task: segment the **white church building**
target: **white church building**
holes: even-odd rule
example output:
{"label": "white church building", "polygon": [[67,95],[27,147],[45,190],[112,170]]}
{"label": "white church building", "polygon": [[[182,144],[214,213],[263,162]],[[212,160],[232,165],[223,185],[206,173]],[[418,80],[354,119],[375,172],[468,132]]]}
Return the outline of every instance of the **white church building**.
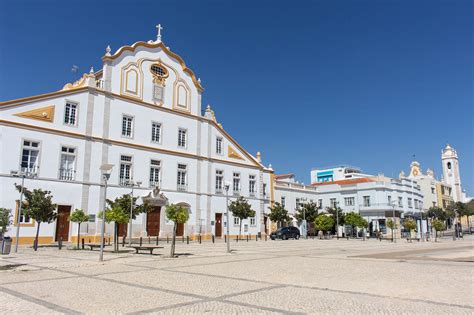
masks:
{"label": "white church building", "polygon": [[[24,185],[29,190],[37,188],[51,191],[59,213],[58,219],[50,224],[42,224],[39,243],[48,243],[60,240],[73,240],[78,227],[68,221],[69,214],[77,208],[83,209],[89,216],[89,224],[83,224],[83,234],[93,237],[100,233],[100,221],[98,217],[104,195],[104,183],[99,168],[105,164],[113,164],[107,191],[107,200],[131,193],[130,182],[142,184],[134,189],[134,197],[149,195],[153,198],[166,198],[169,203],[179,203],[189,209],[190,220],[178,228],[178,235],[191,236],[198,234],[221,236],[225,235],[226,213],[226,183],[230,183],[228,193],[230,201],[244,195],[256,212],[256,217],[243,221],[245,233],[254,234],[267,232],[265,212],[272,198],[273,169],[262,164],[259,153],[254,157],[226,132],[209,106],[202,110],[201,97],[204,90],[200,81],[180,56],[170,50],[161,40],[161,27],[158,27],[157,40],[136,42],[132,45],[121,47],[114,52],[107,46],[102,69],[85,74],[78,81],[66,85],[59,91],[0,103],[0,205],[14,210],[14,219],[16,223],[20,194],[13,185],[21,183],[21,176],[25,176]],[[165,236],[170,234],[172,225],[165,217],[165,210],[155,206],[152,212],[140,215],[133,223],[133,236]],[[36,224],[32,219],[21,215],[21,243],[32,243]],[[230,217],[230,234],[238,234],[239,219]],[[108,225],[107,234],[112,234],[112,225]],[[122,225],[120,233],[125,234],[126,227]],[[14,237],[15,227],[8,233]]]}

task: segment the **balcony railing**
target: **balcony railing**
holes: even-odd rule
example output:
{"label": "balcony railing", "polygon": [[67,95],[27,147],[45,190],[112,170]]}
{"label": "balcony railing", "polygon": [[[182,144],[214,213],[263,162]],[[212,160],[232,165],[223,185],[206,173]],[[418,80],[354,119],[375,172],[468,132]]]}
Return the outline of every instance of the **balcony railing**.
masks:
{"label": "balcony railing", "polygon": [[177,190],[180,191],[187,191],[187,184],[178,184],[177,186]]}
{"label": "balcony railing", "polygon": [[150,180],[149,185],[150,188],[161,188],[161,180]]}
{"label": "balcony railing", "polygon": [[73,169],[68,169],[60,168],[59,173],[59,179],[62,180],[70,181],[74,180],[75,172],[75,170]]}
{"label": "balcony railing", "polygon": [[35,165],[33,166],[26,167],[24,166],[20,166],[20,169],[21,173],[27,174],[29,176],[36,176],[38,172],[39,168],[39,167]]}

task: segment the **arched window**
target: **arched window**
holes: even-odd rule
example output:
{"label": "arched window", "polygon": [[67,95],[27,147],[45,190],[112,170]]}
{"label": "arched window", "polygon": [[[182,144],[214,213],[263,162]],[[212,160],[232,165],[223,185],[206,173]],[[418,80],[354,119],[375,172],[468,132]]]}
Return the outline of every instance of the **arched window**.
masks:
{"label": "arched window", "polygon": [[447,167],[450,171],[451,167],[451,162],[448,162],[447,165]]}
{"label": "arched window", "polygon": [[187,92],[186,88],[182,85],[179,85],[178,88],[177,95],[178,93],[178,106],[185,108],[189,107],[188,106],[187,101]]}

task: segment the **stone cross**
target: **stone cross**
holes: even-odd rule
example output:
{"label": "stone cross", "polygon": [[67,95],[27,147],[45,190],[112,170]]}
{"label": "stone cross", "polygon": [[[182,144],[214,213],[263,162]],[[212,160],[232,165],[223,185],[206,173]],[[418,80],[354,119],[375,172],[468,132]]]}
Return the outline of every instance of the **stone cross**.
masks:
{"label": "stone cross", "polygon": [[157,26],[156,24],[157,32],[157,41],[160,42],[161,42],[161,30],[164,28],[160,25],[162,24],[158,24]]}

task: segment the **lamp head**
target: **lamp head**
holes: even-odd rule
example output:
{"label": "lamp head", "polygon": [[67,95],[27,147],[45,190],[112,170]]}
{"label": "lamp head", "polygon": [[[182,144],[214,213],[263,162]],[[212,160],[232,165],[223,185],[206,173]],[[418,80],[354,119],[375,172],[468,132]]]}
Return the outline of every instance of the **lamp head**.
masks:
{"label": "lamp head", "polygon": [[103,172],[102,173],[106,174],[110,174],[114,165],[112,164],[102,164],[99,169]]}

